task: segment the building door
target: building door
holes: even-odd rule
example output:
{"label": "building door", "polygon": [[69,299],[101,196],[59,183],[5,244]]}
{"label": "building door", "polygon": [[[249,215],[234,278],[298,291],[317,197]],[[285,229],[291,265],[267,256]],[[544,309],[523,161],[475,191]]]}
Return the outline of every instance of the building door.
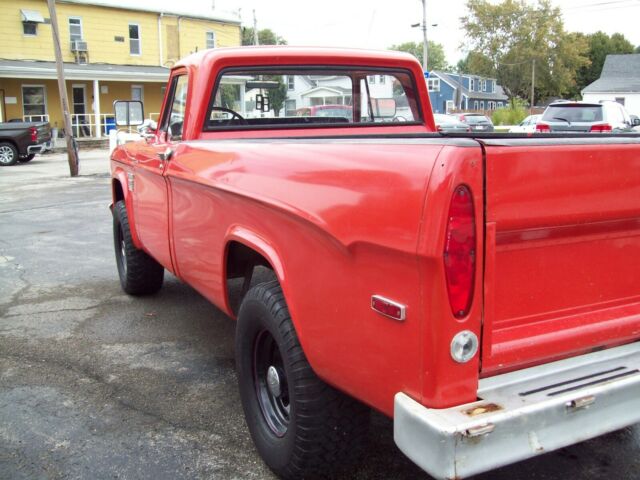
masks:
{"label": "building door", "polygon": [[72,85],[72,110],[73,114],[72,119],[72,127],[75,137],[83,136],[86,137],[91,136],[89,116],[86,110],[86,85]]}

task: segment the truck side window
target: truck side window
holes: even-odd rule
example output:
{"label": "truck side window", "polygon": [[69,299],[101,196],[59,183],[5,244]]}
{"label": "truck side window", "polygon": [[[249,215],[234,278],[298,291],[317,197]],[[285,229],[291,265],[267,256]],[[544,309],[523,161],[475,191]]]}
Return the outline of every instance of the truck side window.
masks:
{"label": "truck side window", "polygon": [[172,99],[170,104],[170,108],[166,113],[164,124],[168,137],[172,141],[180,141],[182,137],[188,89],[188,79],[187,75],[182,75],[177,77],[173,80],[172,91]]}

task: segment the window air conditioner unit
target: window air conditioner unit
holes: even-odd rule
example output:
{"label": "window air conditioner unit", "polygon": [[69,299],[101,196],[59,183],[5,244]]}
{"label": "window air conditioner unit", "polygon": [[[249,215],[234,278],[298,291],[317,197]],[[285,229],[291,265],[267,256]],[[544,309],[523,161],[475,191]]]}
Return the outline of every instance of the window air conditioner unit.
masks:
{"label": "window air conditioner unit", "polygon": [[71,44],[71,51],[74,52],[86,52],[88,51],[87,46],[87,42],[85,41],[72,41]]}

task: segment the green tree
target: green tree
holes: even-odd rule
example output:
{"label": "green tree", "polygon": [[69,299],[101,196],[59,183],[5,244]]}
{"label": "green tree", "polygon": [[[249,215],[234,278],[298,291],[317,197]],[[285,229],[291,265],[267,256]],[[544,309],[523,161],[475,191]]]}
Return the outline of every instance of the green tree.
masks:
{"label": "green tree", "polygon": [[588,48],[587,55],[591,63],[584,66],[578,70],[576,77],[576,84],[571,93],[573,97],[579,97],[582,89],[599,78],[607,55],[612,54],[630,54],[634,52],[634,47],[622,34],[616,33],[610,36],[603,32],[599,31],[590,35],[577,34],[585,39],[588,44]]}
{"label": "green tree", "polygon": [[[271,29],[258,29],[258,40],[260,45],[286,45],[287,41],[283,38],[274,33]],[[254,29],[251,27],[242,27],[242,45],[245,46],[254,44]]]}
{"label": "green tree", "polygon": [[466,57],[458,61],[457,66],[457,71],[464,73],[485,76],[491,76],[495,74],[493,64],[490,59],[483,54],[478,52],[473,51],[468,53]]}
{"label": "green tree", "polygon": [[282,109],[287,98],[287,86],[282,75],[265,75],[263,80],[277,81],[278,85],[274,88],[269,88],[267,93],[269,100],[270,108],[274,111],[274,115],[278,117],[281,109]]}
{"label": "green tree", "polygon": [[536,99],[566,95],[574,89],[576,84],[576,72],[581,68],[590,64],[586,53],[589,48],[584,37],[574,33],[567,33],[564,28],[560,9],[552,6],[550,0],[538,0],[534,3],[523,0],[504,0],[498,4],[486,0],[468,0],[467,5],[469,14],[461,19],[472,52],[486,57],[491,72],[482,72],[496,78],[510,97],[528,98],[530,94],[532,72],[535,64],[535,77]]}
{"label": "green tree", "polygon": [[[448,66],[442,44],[428,41],[428,67],[430,71],[435,70],[444,70],[448,69]],[[412,54],[422,65],[423,59],[423,44],[415,42],[406,42],[396,45],[392,45],[389,49],[391,50],[400,51]]]}
{"label": "green tree", "polygon": [[640,55],[640,46],[638,46],[637,48],[636,46],[635,53],[639,53]]}

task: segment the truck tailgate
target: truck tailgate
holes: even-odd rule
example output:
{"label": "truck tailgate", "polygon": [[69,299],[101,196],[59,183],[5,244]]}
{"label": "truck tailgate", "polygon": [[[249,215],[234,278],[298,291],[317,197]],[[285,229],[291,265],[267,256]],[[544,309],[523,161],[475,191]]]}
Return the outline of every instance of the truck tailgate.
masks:
{"label": "truck tailgate", "polygon": [[576,139],[541,139],[485,140],[486,176],[485,309],[482,346],[482,371],[484,376],[628,342],[640,337],[640,140],[630,138]]}

